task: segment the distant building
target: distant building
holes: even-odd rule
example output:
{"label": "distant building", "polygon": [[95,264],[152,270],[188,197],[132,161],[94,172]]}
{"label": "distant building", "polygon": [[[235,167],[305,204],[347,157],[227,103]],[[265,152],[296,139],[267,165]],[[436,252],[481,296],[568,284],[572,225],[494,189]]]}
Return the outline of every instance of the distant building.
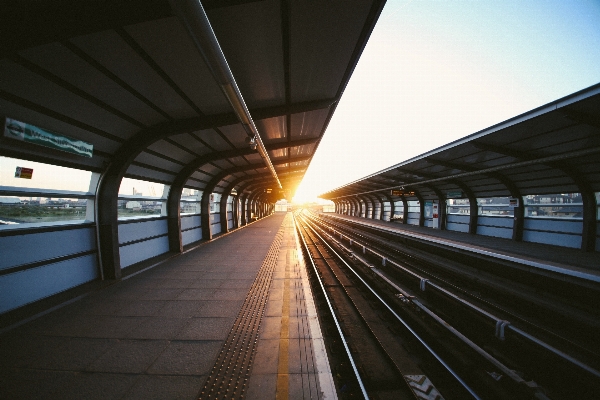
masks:
{"label": "distant building", "polygon": [[130,210],[137,211],[141,210],[142,207],[140,202],[136,201],[129,201],[125,204],[125,208]]}
{"label": "distant building", "polygon": [[21,201],[20,199],[16,197],[0,196],[0,203],[3,204],[17,204],[21,203]]}

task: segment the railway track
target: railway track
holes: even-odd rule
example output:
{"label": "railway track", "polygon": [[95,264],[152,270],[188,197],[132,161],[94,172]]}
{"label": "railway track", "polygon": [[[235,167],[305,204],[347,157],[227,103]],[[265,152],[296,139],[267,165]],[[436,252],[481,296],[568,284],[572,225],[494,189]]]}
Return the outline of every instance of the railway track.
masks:
{"label": "railway track", "polygon": [[[343,234],[339,225],[335,228],[305,214],[299,220],[312,224],[314,230],[321,230],[321,237],[328,237],[330,242],[337,242],[341,252],[367,266],[363,276],[372,275],[381,285],[381,290],[395,293],[404,303],[413,307],[428,315],[428,319],[446,327],[454,338],[459,338],[459,347],[465,347],[467,352],[474,352],[484,359],[488,369],[493,366],[492,370],[486,371],[492,378],[512,382],[510,390],[525,398],[529,396],[543,397],[546,389],[556,398],[564,398],[576,395],[585,397],[597,392],[599,373],[594,367],[569,354],[570,349],[582,350],[580,346],[553,334],[546,329],[519,319],[508,311],[492,302],[483,300],[483,305],[477,305],[466,295],[471,293],[473,289],[465,290],[452,283],[448,283],[445,276],[438,281],[420,270],[411,270],[404,264],[394,260],[395,251],[382,252],[381,243],[377,249],[365,246],[368,239],[377,242],[372,236],[349,235],[348,228]],[[566,352],[556,347],[554,343],[538,339],[539,332],[545,333],[556,342],[566,342]],[[583,350],[589,360],[594,358],[594,353]],[[521,324],[508,323],[507,317],[513,318]],[[488,392],[490,387],[482,387],[483,391]],[[543,390],[535,382],[543,383]],[[450,329],[447,320],[454,324]],[[411,253],[411,263],[416,261]],[[449,288],[443,287],[443,283],[449,284]],[[383,264],[379,269],[372,267]],[[529,329],[521,329],[523,324]],[[499,397],[507,395],[500,392]],[[482,296],[475,296],[479,301]],[[357,238],[362,238],[362,244]],[[418,299],[413,296],[419,294]]]}
{"label": "railway track", "polygon": [[[532,398],[537,392],[516,375],[517,382],[506,384],[497,380],[498,372],[510,373],[509,369],[491,357],[482,357],[481,353],[473,352],[465,357],[465,351],[456,351],[465,345],[454,335],[448,333],[447,324],[439,325],[441,319],[422,305],[408,304],[404,298],[382,292],[381,283],[363,274],[372,272],[372,268],[366,267],[369,271],[359,271],[361,263],[356,259],[348,261],[328,243],[323,232],[302,217],[297,217],[298,229],[308,259],[314,270],[314,286],[321,288],[321,303],[328,304],[321,316],[325,326],[337,327],[337,335],[333,335],[332,329],[325,329],[332,343],[334,370],[338,379],[338,388],[362,388],[361,392],[340,390],[342,397],[363,396],[367,398],[448,398]],[[423,382],[434,382],[437,389],[430,385],[427,393],[414,388],[423,387]],[[427,326],[432,321],[423,321],[424,317],[429,320],[438,318],[434,327]],[[339,348],[346,349],[343,358]],[[537,398],[545,398],[541,392]],[[427,310],[428,315],[424,315],[423,310]],[[349,379],[350,371],[354,376]]]}

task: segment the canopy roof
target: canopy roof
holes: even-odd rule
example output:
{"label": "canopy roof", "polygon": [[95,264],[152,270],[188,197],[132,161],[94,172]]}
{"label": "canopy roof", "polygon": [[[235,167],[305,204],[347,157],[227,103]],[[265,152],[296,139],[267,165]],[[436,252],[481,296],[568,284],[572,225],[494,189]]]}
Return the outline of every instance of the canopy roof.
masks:
{"label": "canopy roof", "polygon": [[600,84],[566,97],[426,153],[320,195],[324,199],[341,200],[349,196],[364,195],[398,200],[400,196],[427,199],[435,199],[451,197],[496,197],[600,191]]}
{"label": "canopy roof", "polygon": [[[252,183],[274,186],[275,181],[261,156],[247,145],[246,132],[185,27],[167,1],[157,0],[49,1],[16,1],[3,4],[0,16],[0,109],[3,116],[94,144],[93,157],[89,158],[4,138],[0,142],[0,155],[101,172],[117,162],[124,165],[124,176],[170,184],[181,174],[189,174],[185,187],[202,190],[214,186],[214,192]],[[229,66],[283,186],[290,197],[308,167],[381,11],[385,1],[356,0],[343,2],[204,0],[202,4]]]}

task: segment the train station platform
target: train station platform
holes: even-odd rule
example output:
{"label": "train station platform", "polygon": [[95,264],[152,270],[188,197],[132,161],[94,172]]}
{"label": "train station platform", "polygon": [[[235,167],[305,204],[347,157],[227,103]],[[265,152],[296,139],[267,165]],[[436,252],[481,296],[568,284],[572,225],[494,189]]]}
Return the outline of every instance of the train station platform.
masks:
{"label": "train station platform", "polygon": [[600,282],[600,252],[584,252],[577,249],[530,242],[519,242],[508,239],[481,235],[477,235],[454,231],[435,229],[406,224],[332,213],[321,213],[322,216],[352,221],[363,225],[386,229],[399,234],[464,251],[473,252],[534,267],[561,273],[593,281]]}
{"label": "train station platform", "polygon": [[167,260],[159,265],[123,279],[21,325],[4,331],[0,336],[0,399],[178,399],[221,398],[226,392],[230,398],[266,399],[271,398],[335,398],[335,390],[304,264],[298,244],[291,213],[276,213]]}

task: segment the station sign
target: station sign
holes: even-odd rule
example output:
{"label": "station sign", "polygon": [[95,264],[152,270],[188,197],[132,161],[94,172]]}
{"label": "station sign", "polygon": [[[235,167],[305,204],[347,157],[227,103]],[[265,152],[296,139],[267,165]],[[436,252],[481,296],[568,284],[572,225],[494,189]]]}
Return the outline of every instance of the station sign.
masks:
{"label": "station sign", "polygon": [[51,148],[82,156],[91,158],[93,154],[93,144],[76,139],[32,125],[9,118],[5,118],[5,123],[4,136],[10,138]]}
{"label": "station sign", "polygon": [[510,198],[509,201],[509,207],[515,208],[513,207],[519,207],[519,203],[520,203],[518,198]]}
{"label": "station sign", "polygon": [[464,197],[463,192],[461,191],[451,191],[446,193],[446,198],[450,199],[453,198],[460,198]]}
{"label": "station sign", "polygon": [[31,168],[16,167],[15,176],[16,178],[31,179],[32,179],[33,169]]}
{"label": "station sign", "polygon": [[398,190],[391,190],[391,195],[394,196],[413,196],[415,195],[414,191]]}

